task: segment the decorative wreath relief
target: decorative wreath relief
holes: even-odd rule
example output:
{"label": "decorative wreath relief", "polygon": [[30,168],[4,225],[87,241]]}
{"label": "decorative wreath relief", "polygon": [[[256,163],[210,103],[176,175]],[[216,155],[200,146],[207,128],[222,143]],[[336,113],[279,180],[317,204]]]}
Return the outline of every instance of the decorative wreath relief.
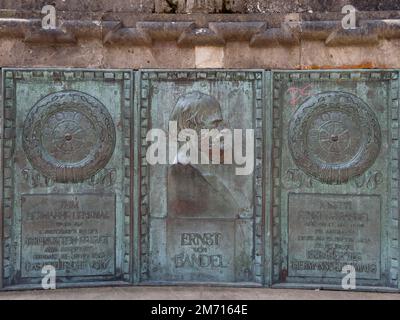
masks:
{"label": "decorative wreath relief", "polygon": [[351,178],[363,174],[375,161],[380,151],[381,143],[381,131],[378,121],[373,112],[366,103],[353,94],[342,92],[324,92],[310,98],[303,103],[294,114],[289,125],[289,147],[294,161],[304,172],[325,183],[332,184],[339,184],[347,182]]}
{"label": "decorative wreath relief", "polygon": [[25,121],[23,131],[23,147],[28,158],[32,165],[45,176],[50,178],[57,182],[80,182],[90,177],[107,165],[112,155],[115,145],[115,129],[112,118],[105,106],[95,98],[87,94],[76,91],[63,91],[48,95],[36,103],[30,111]]}

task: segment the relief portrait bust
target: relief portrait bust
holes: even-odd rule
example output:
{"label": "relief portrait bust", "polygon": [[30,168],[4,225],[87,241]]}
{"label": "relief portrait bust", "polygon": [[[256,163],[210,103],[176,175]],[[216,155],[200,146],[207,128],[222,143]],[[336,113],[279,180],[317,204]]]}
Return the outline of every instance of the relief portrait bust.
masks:
{"label": "relief portrait bust", "polygon": [[[189,161],[185,152],[179,151],[180,147],[178,144],[178,153],[174,163],[168,169],[168,187],[167,191],[168,201],[168,217],[191,218],[235,218],[240,212],[239,206],[237,202],[228,187],[216,173],[215,168],[229,167],[231,166],[222,164],[225,144],[225,141],[219,144],[221,159],[221,164],[194,164]],[[202,137],[201,133],[201,129],[217,129],[221,131],[224,127],[220,103],[213,97],[198,91],[194,91],[181,96],[178,100],[171,114],[170,121],[176,121],[178,132],[185,129],[191,129],[197,132],[198,137]],[[210,144],[209,155],[211,160],[211,146]],[[200,147],[201,143],[199,143],[199,155],[201,152]]]}

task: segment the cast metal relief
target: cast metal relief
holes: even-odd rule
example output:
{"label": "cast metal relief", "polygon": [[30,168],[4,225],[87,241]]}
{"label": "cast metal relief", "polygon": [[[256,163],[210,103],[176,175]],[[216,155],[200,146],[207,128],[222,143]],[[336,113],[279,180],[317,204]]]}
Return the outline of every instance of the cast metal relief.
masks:
{"label": "cast metal relief", "polygon": [[14,132],[4,144],[4,184],[7,189],[7,198],[0,202],[8,212],[3,216],[6,236],[3,240],[3,279],[5,285],[39,286],[42,278],[41,270],[43,265],[53,265],[56,269],[58,282],[66,284],[118,280],[131,281],[132,277],[130,252],[132,240],[130,231],[131,175],[132,156],[131,152],[132,84],[132,74],[131,70],[48,69],[20,70],[9,69],[4,72],[3,83],[8,93],[4,112],[8,126],[13,128]]}
{"label": "cast metal relief", "polygon": [[381,129],[374,114],[367,104],[353,94],[342,92],[325,92],[314,96],[305,101],[294,114],[290,122],[288,137],[290,150],[295,163],[305,172],[323,183],[334,184],[346,183],[351,178],[361,175],[373,164],[379,153],[381,145]]}
{"label": "cast metal relief", "polygon": [[[54,265],[64,284],[125,279],[134,282],[196,282],[270,285],[339,286],[343,278],[342,267],[351,264],[357,271],[357,288],[398,286],[398,103],[399,86],[398,71],[274,72],[213,70],[201,71],[140,71],[135,77],[136,105],[133,109],[131,76],[135,73],[86,72],[66,70],[59,84],[53,83],[59,71],[52,73],[9,71],[5,72],[4,129],[9,129],[3,140],[3,209],[3,278],[6,286],[37,284],[42,278],[40,267],[46,264]],[[201,137],[201,129],[255,129],[254,171],[246,176],[234,176],[234,166],[191,163],[182,140],[176,140],[178,150],[168,157],[167,163],[151,164],[146,159],[149,142],[145,137],[150,129],[161,129],[169,140],[167,124],[176,120],[178,133],[191,128]],[[221,162],[224,163],[224,151],[231,147],[223,142],[218,144]],[[71,88],[82,91],[53,91]]]}
{"label": "cast metal relief", "polygon": [[289,209],[288,228],[289,232],[288,265],[288,275],[292,277],[313,277],[317,272],[327,277],[335,277],[340,273],[344,265],[351,265],[357,270],[357,279],[380,279],[380,230],[376,226],[380,222],[381,210],[380,197],[372,195],[349,195],[327,194],[289,193],[288,201]]}
{"label": "cast metal relief", "polygon": [[78,182],[87,179],[106,166],[112,155],[115,144],[115,129],[112,118],[103,104],[95,98],[82,92],[74,91],[63,91],[48,95],[35,104],[25,120],[23,132],[23,147],[26,154],[33,167],[39,171],[45,176],[57,182]]}
{"label": "cast metal relief", "polygon": [[[197,145],[191,145],[190,153],[186,153],[186,142],[178,140],[177,147],[167,164],[149,165],[144,156],[146,149],[142,148],[139,155],[141,195],[138,205],[141,232],[140,247],[140,281],[166,281],[173,282],[190,281],[213,282],[262,282],[262,262],[263,198],[262,187],[263,143],[262,129],[263,91],[263,72],[209,71],[184,71],[168,72],[154,71],[141,73],[141,84],[140,119],[136,120],[140,130],[142,147],[149,146],[146,134],[151,128],[163,128],[167,136],[171,136],[171,129],[165,127],[171,122],[175,123],[177,132],[192,129],[191,134],[196,136]],[[237,129],[255,129],[255,167],[251,174],[240,176],[235,174],[235,165],[227,161],[225,151],[229,154],[232,141],[225,139],[203,145],[202,129],[214,130],[220,133]],[[200,160],[205,153],[211,161],[213,151],[219,151],[219,164],[207,164]],[[189,155],[195,149],[198,162],[194,162]]]}
{"label": "cast metal relief", "polygon": [[362,286],[397,286],[398,269],[396,260],[398,255],[397,243],[391,244],[397,236],[397,222],[391,223],[398,213],[398,74],[390,71],[336,70],[332,71],[291,71],[273,72],[273,130],[272,179],[273,183],[272,218],[272,283],[304,285],[340,285],[343,278],[342,268],[351,264],[357,272],[357,290]]}
{"label": "cast metal relief", "polygon": [[[235,279],[234,269],[230,267],[235,261],[233,242],[234,244],[236,219],[241,210],[230,189],[223,181],[219,172],[210,169],[210,165],[193,164],[187,157],[186,151],[182,152],[182,146],[185,142],[178,144],[178,152],[176,160],[168,169],[167,202],[168,206],[167,233],[167,255],[173,257],[172,272],[190,273],[191,279],[217,281],[226,278]],[[223,130],[223,117],[220,103],[215,97],[198,91],[192,91],[179,97],[170,117],[170,121],[176,121],[178,132],[187,129],[193,129],[200,138],[199,153],[205,152],[211,158],[212,146],[207,139],[200,134],[203,129],[218,129]],[[221,155],[228,146],[219,141],[215,146]],[[248,270],[246,280],[252,281],[251,263],[247,263],[245,269]],[[202,226],[201,228],[189,218],[196,218]],[[200,147],[204,142],[209,147],[204,150]],[[219,218],[223,218],[227,221],[214,221]],[[206,226],[206,231],[202,230]]]}
{"label": "cast metal relief", "polygon": [[[230,191],[218,178],[218,176],[207,171],[208,166],[195,165],[191,163],[187,164],[186,153],[182,154],[178,151],[176,163],[171,166],[168,171],[168,211],[170,216],[181,217],[199,216],[206,217],[235,217],[239,211],[239,207]],[[202,129],[221,129],[221,124],[223,121],[221,108],[219,102],[212,96],[196,91],[180,96],[171,116],[171,121],[177,121],[178,132],[187,129],[194,129],[200,137]],[[221,142],[217,147],[223,157],[224,146]],[[209,156],[211,159],[212,147],[209,143]],[[202,151],[199,144],[199,153],[203,152]]]}

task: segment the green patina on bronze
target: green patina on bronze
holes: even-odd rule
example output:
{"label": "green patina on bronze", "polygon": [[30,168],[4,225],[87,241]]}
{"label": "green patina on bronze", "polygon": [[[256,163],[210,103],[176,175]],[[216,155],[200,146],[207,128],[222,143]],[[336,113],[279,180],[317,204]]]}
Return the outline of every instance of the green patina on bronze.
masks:
{"label": "green patina on bronze", "polygon": [[[3,138],[1,142],[1,225],[3,243],[0,252],[4,287],[19,286],[25,288],[41,284],[41,266],[52,263],[58,270],[59,281],[71,285],[120,280],[133,283],[165,283],[169,284],[195,282],[261,286],[342,286],[343,266],[352,265],[357,273],[357,288],[398,288],[398,112],[399,79],[397,70],[264,71],[260,70],[148,70],[136,71],[61,69],[3,69]],[[148,130],[155,128],[167,131],[169,120],[176,120],[180,129],[218,128],[255,130],[254,172],[247,176],[237,176],[232,165],[194,165],[181,163],[149,165],[146,159]]]}
{"label": "green patina on bronze", "polygon": [[[139,281],[158,283],[166,281],[170,283],[200,282],[251,283],[260,285],[264,282],[262,266],[263,256],[263,185],[262,176],[263,154],[263,109],[264,105],[263,90],[263,71],[237,71],[223,70],[198,71],[194,70],[164,71],[151,70],[140,72],[140,81],[138,90],[140,94],[139,106],[141,139],[137,142],[141,155],[141,191],[138,210],[141,229],[140,266]],[[219,123],[228,129],[252,129],[256,130],[255,152],[255,169],[253,174],[245,176],[235,175],[235,166],[224,164],[215,165],[189,164],[148,165],[145,158],[146,148],[146,133],[153,128],[168,131],[169,120],[177,121],[178,132],[188,128],[198,131],[202,129],[215,129]]]}
{"label": "green patina on bronze", "polygon": [[40,284],[43,276],[41,272],[44,265],[53,265],[56,269],[58,281],[66,283],[91,282],[110,280],[130,280],[130,215],[130,116],[132,108],[132,71],[96,70],[69,70],[47,69],[34,70],[8,69],[3,71],[5,93],[4,110],[8,117],[4,125],[13,127],[14,135],[5,138],[4,168],[9,174],[4,181],[4,217],[4,282],[6,286],[22,284],[26,286]]}
{"label": "green patina on bronze", "polygon": [[273,216],[272,253],[274,271],[272,275],[274,283],[311,284],[327,284],[341,287],[343,265],[352,265],[356,271],[357,286],[396,286],[398,250],[395,245],[398,232],[396,226],[398,214],[397,158],[398,146],[398,74],[394,71],[374,71],[362,70],[340,71],[333,70],[309,72],[273,72],[274,86],[273,103],[275,142],[273,167],[274,179],[272,212],[278,212]]}

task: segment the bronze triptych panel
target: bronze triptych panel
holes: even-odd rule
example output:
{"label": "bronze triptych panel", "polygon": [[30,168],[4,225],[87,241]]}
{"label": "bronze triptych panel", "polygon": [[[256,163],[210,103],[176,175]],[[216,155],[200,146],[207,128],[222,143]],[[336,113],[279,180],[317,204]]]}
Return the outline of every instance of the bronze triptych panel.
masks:
{"label": "bronze triptych panel", "polygon": [[[140,281],[151,282],[213,282],[262,284],[263,280],[263,195],[262,167],[263,157],[263,71],[143,71],[140,75],[140,101],[141,149],[140,206],[138,210],[142,236],[140,244]],[[255,154],[250,158],[252,171],[245,175],[237,175],[235,161],[230,164],[225,162],[224,151],[233,147],[234,142],[223,139],[224,150],[217,149],[221,155],[219,164],[206,164],[201,161],[201,129],[227,131],[240,130],[244,145],[244,133],[246,129],[254,131],[254,139],[250,142]],[[146,158],[147,132],[152,129],[160,129],[171,135],[171,122],[175,122],[178,133],[188,129],[198,134],[198,163],[186,163],[180,151],[184,142],[179,142],[176,160],[170,153],[168,163],[149,165]],[[174,142],[169,139],[169,145]]]}
{"label": "bronze triptych panel", "polygon": [[222,283],[234,285],[288,287],[320,286],[341,288],[346,266],[354,269],[358,288],[398,288],[398,107],[399,83],[398,72],[390,70],[296,71],[230,70],[158,70],[2,69],[1,163],[2,173],[0,186],[2,245],[0,251],[3,287],[28,288],[41,286],[43,266],[53,266],[57,273],[57,282],[66,286],[107,281],[111,284],[120,281],[133,284]]}
{"label": "bronze triptych panel", "polygon": [[273,166],[272,237],[272,250],[271,255],[273,267],[272,282],[278,285],[289,283],[293,285],[320,284],[341,287],[343,278],[347,271],[343,271],[343,266],[350,266],[354,272],[357,286],[379,286],[390,287],[397,286],[397,276],[398,250],[397,246],[398,194],[398,72],[355,70],[349,71],[273,72],[274,154]]}
{"label": "bronze triptych panel", "polygon": [[43,277],[42,269],[46,266],[54,266],[58,283],[67,284],[130,279],[130,173],[130,130],[132,106],[132,71],[92,70],[29,70],[9,69],[3,70],[4,96],[3,106],[4,122],[3,159],[4,172],[3,185],[3,281],[5,286],[19,286],[40,285]]}

